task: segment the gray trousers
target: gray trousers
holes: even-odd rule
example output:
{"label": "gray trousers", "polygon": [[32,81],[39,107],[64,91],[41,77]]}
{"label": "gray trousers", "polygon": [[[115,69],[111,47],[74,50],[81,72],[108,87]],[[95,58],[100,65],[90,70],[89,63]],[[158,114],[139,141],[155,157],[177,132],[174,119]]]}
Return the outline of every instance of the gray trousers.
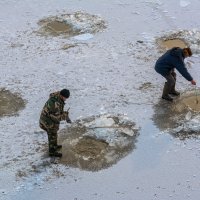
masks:
{"label": "gray trousers", "polygon": [[176,78],[176,72],[175,74],[174,70],[171,70],[169,74],[163,77],[165,77],[167,81],[166,83],[169,88],[170,91],[174,91],[175,90]]}
{"label": "gray trousers", "polygon": [[175,87],[176,81],[176,72],[175,74],[174,70],[171,70],[169,74],[166,76],[165,77],[167,81],[167,84],[170,89],[173,89],[174,85]]}

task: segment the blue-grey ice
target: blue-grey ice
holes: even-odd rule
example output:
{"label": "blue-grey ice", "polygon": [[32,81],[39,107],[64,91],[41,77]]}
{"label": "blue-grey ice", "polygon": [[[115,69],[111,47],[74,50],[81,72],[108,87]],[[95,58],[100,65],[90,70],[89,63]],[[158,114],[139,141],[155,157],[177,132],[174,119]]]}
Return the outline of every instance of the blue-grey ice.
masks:
{"label": "blue-grey ice", "polygon": [[95,35],[88,33],[84,33],[86,34],[82,34],[72,37],[76,40],[84,41],[92,39],[94,36]]}

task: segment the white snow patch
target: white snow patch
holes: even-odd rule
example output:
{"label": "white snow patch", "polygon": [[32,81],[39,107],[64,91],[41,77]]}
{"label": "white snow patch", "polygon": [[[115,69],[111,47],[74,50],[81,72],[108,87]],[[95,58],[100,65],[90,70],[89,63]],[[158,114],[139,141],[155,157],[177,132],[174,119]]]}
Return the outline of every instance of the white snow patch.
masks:
{"label": "white snow patch", "polygon": [[111,118],[106,117],[108,116],[100,116],[100,117],[95,119],[95,120],[85,124],[86,127],[110,127],[114,125],[115,123],[113,119]]}
{"label": "white snow patch", "polygon": [[186,120],[190,120],[192,116],[192,114],[190,110],[186,115],[185,118]]}
{"label": "white snow patch", "polygon": [[130,122],[127,116],[119,116],[115,117],[120,121],[117,124],[115,120],[114,121],[114,116],[107,114],[105,114],[98,117],[96,117],[92,120],[88,122],[81,121],[81,123],[87,130],[85,134],[84,132],[84,136],[89,136],[94,137],[98,139],[106,141],[109,145],[110,146],[127,146],[129,142],[130,144],[130,139],[126,136],[137,136],[137,132],[139,128],[135,126],[133,122]]}
{"label": "white snow patch", "polygon": [[182,7],[186,7],[192,3],[190,1],[180,0],[180,6]]}

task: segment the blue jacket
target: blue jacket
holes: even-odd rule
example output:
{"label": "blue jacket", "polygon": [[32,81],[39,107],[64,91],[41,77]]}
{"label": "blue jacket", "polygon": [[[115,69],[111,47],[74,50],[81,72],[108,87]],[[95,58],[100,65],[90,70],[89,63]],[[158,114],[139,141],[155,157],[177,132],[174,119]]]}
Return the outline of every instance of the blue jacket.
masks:
{"label": "blue jacket", "polygon": [[193,79],[189,72],[188,73],[186,66],[185,68],[184,59],[183,49],[176,47],[169,50],[158,59],[155,65],[155,70],[160,74],[165,77],[167,75],[169,75],[171,70],[176,69],[177,69],[182,76],[189,81],[192,81]]}

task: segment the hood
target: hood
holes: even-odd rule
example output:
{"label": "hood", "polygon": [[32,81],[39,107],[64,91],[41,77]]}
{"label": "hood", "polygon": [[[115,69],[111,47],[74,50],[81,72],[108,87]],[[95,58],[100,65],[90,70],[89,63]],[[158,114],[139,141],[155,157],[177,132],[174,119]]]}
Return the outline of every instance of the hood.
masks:
{"label": "hood", "polygon": [[178,47],[175,47],[170,50],[170,55],[184,58],[183,51],[184,50]]}
{"label": "hood", "polygon": [[64,102],[60,97],[60,91],[56,91],[58,92],[51,93],[49,97],[52,99],[54,99],[56,101],[60,101],[64,103]]}
{"label": "hood", "polygon": [[59,97],[60,93],[58,90],[57,92],[51,93],[49,97]]}

